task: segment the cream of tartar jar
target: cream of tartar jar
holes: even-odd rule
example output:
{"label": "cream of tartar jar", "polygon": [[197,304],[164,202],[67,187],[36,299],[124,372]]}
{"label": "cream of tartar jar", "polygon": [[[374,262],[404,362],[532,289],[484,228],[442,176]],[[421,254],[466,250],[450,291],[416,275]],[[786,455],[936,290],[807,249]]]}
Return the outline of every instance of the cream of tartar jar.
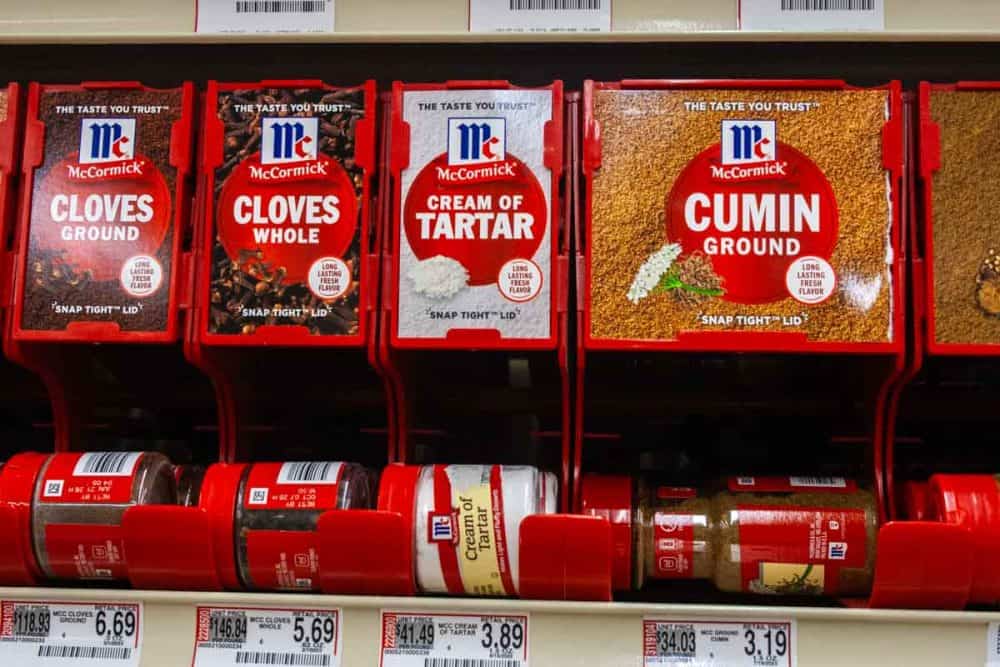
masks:
{"label": "cream of tartar jar", "polygon": [[127,579],[127,565],[121,525],[124,510],[135,505],[175,504],[177,497],[172,465],[165,455],[154,452],[102,452],[68,453],[50,455],[42,466],[34,487],[31,517],[33,550],[42,574],[50,579],[119,581]]}
{"label": "cream of tartar jar", "polygon": [[558,483],[556,475],[527,466],[475,465],[439,465],[411,466],[391,465],[383,472],[378,509],[402,513],[412,527],[416,582],[420,592],[459,595],[496,596],[517,596],[519,589],[519,537],[521,521],[529,515],[556,513],[558,498]]}

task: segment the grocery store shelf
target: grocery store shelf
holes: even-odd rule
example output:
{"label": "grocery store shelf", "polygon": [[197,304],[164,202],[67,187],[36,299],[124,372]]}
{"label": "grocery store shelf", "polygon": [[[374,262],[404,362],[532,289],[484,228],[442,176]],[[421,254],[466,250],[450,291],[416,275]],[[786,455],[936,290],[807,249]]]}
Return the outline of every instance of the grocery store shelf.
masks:
{"label": "grocery store shelf", "polygon": [[797,664],[818,667],[829,665],[905,664],[910,666],[981,665],[985,663],[987,623],[1000,620],[1000,613],[895,611],[858,609],[649,604],[529,602],[514,600],[349,597],[235,593],[189,593],[25,588],[0,588],[0,599],[105,602],[144,602],[142,667],[173,667],[190,663],[193,647],[196,605],[255,607],[336,608],[343,610],[344,667],[370,667],[378,664],[380,610],[498,614],[530,614],[529,653],[532,666],[541,667],[552,665],[624,666],[641,665],[642,619],[766,621],[793,620],[797,621]]}
{"label": "grocery store shelf", "polygon": [[886,31],[865,33],[845,32],[799,33],[737,32],[738,0],[615,0],[613,7],[613,33],[569,33],[469,34],[468,29],[468,0],[420,0],[403,3],[395,0],[336,0],[336,32],[332,34],[213,35],[195,34],[195,0],[164,3],[158,0],[134,0],[125,4],[114,0],[39,0],[31,3],[6,3],[0,21],[0,43],[115,42],[234,42],[239,41],[362,42],[538,41],[543,40],[584,41],[817,41],[821,40],[908,41],[912,40],[979,41],[1000,39],[1000,4],[978,0],[954,0],[945,4],[934,0],[886,0]]}

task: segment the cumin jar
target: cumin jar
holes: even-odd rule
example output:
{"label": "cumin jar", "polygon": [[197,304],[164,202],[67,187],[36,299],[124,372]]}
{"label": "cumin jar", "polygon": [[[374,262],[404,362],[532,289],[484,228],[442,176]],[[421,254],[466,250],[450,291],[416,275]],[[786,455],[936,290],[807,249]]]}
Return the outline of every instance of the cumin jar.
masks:
{"label": "cumin jar", "polygon": [[34,486],[31,509],[31,530],[33,550],[41,573],[50,579],[119,581],[127,579],[127,561],[121,529],[122,516],[127,508],[137,505],[172,504],[176,502],[176,487],[170,462],[164,455],[154,452],[89,452],[52,454],[42,464]]}
{"label": "cumin jar", "polygon": [[216,464],[209,467],[200,493],[199,506],[209,511],[217,552],[219,573],[226,588],[232,590],[318,591],[320,569],[316,530],[320,516],[329,510],[370,508],[373,500],[373,477],[370,471],[359,464],[328,461],[299,461],[244,464]]}
{"label": "cumin jar", "polygon": [[379,495],[379,509],[402,514],[411,528],[417,588],[422,592],[456,595],[497,596],[517,596],[519,591],[519,543],[521,521],[529,515],[556,513],[559,484],[555,475],[530,466],[482,465],[435,465],[417,466],[389,465],[383,474]]}
{"label": "cumin jar", "polygon": [[[613,529],[617,572],[628,567],[632,588],[641,589],[650,579],[671,580],[707,579],[724,592],[778,595],[819,595],[854,596],[866,594],[871,588],[874,571],[878,516],[874,495],[843,478],[789,477],[743,477],[730,479],[725,490],[709,495],[689,487],[656,486],[639,479],[632,487],[631,499],[619,492],[617,499],[603,491],[608,483],[598,475],[588,475],[583,479],[583,513],[619,518],[628,517],[632,543],[626,548],[621,543],[623,531]],[[621,589],[621,577],[616,577],[615,587]],[[629,558],[627,566],[620,563],[622,556]]]}

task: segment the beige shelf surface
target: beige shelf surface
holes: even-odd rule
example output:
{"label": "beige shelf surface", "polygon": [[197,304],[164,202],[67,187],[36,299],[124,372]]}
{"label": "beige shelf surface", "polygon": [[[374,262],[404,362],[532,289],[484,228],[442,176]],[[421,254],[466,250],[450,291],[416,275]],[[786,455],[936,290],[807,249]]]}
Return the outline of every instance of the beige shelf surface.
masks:
{"label": "beige shelf surface", "polygon": [[641,667],[642,618],[649,617],[682,620],[797,620],[797,655],[799,667],[902,665],[910,667],[981,666],[985,663],[987,623],[1000,620],[1000,613],[962,612],[926,612],[852,609],[651,604],[531,602],[512,600],[348,597],[303,595],[224,593],[194,593],[25,588],[0,588],[0,600],[30,600],[144,603],[142,667],[176,667],[190,664],[194,644],[195,606],[204,605],[309,608],[338,608],[343,611],[344,667],[371,667],[378,664],[379,610],[498,614],[529,613],[529,656],[533,667]]}
{"label": "beige shelf surface", "polygon": [[1000,2],[977,0],[886,0],[886,31],[866,33],[744,33],[736,32],[738,0],[614,0],[612,34],[469,34],[468,29],[468,0],[336,0],[336,32],[332,34],[260,35],[194,35],[195,0],[129,0],[32,0],[0,0],[0,42],[41,43],[45,42],[282,41],[336,42],[341,41],[498,41],[551,40],[613,41],[628,40],[738,40],[761,41],[786,40],[994,40],[1000,38]]}

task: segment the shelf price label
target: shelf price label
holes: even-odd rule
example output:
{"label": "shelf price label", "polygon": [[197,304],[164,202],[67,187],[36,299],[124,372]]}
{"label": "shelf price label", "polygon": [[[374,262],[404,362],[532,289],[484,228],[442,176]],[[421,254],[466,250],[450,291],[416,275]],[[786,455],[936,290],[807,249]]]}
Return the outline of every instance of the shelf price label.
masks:
{"label": "shelf price label", "polygon": [[611,30],[612,0],[469,0],[469,30],[474,33],[493,32],[607,32]]}
{"label": "shelf price label", "polygon": [[754,31],[784,31],[807,32],[832,31],[880,31],[885,29],[884,0],[739,0],[739,29]]}
{"label": "shelf price label", "polygon": [[795,653],[796,631],[795,621],[746,622],[742,621],[695,621],[664,619],[644,619],[643,624],[643,667],[662,667],[693,664],[702,667],[792,667],[796,664]]}
{"label": "shelf price label", "polygon": [[472,615],[405,613],[382,611],[380,667],[528,667],[528,615]]}
{"label": "shelf price label", "polygon": [[195,33],[287,33],[334,32],[335,20],[335,0],[196,0]]}
{"label": "shelf price label", "polygon": [[338,667],[341,663],[341,610],[198,607],[196,613],[195,647],[192,667],[204,667],[274,665],[317,667]]}
{"label": "shelf price label", "polygon": [[0,603],[0,664],[27,667],[42,665],[64,664],[66,660],[83,660],[88,667],[138,667],[140,660],[142,629],[142,603],[119,604],[5,600]]}

